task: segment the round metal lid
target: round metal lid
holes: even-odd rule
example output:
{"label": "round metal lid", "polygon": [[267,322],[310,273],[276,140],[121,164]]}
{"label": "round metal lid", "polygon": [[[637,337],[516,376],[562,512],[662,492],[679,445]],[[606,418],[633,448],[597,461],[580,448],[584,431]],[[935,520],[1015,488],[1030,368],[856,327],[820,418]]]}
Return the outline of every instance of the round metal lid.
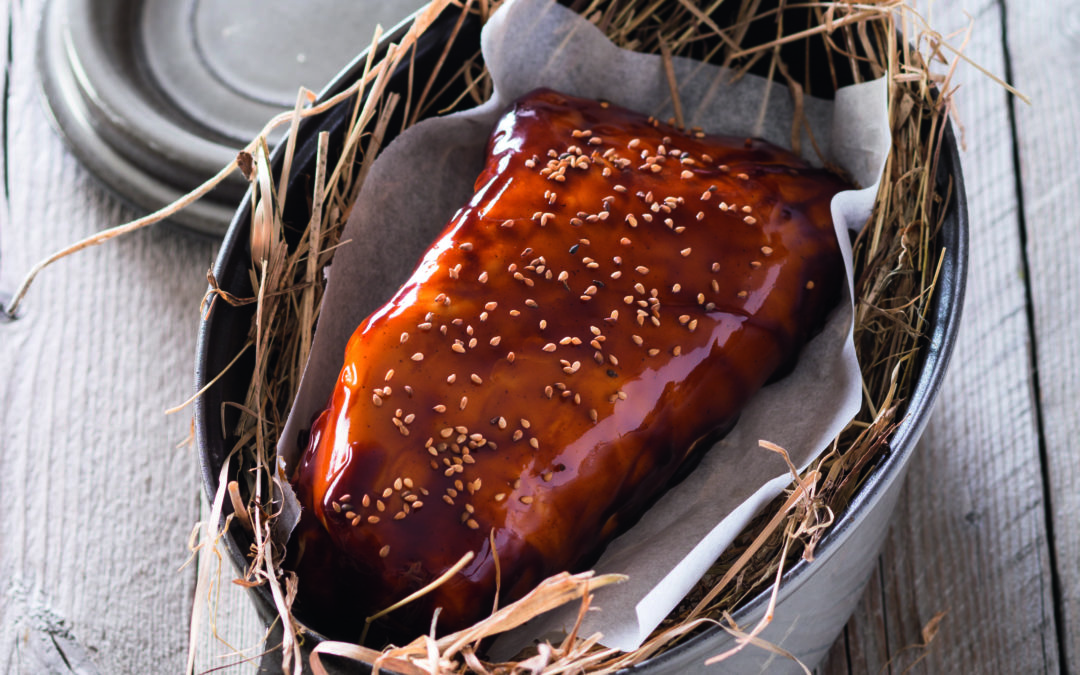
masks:
{"label": "round metal lid", "polygon": [[[274,114],[293,108],[300,85],[319,90],[369,44],[376,24],[390,27],[424,4],[424,0],[350,0],[72,0],[49,0],[40,29],[38,65],[47,102],[56,126],[76,156],[112,191],[142,210],[153,211],[175,200],[219,172]],[[172,218],[172,222],[215,237],[223,234],[248,184],[236,173],[210,195]]]}

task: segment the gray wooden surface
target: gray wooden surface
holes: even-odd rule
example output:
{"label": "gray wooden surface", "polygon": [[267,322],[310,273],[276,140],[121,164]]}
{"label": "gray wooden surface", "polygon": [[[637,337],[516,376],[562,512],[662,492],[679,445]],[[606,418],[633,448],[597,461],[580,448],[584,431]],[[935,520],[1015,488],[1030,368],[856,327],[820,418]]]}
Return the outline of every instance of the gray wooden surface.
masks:
{"label": "gray wooden surface", "polygon": [[[997,74],[1009,72],[1034,105],[1010,101],[1003,90],[968,67],[961,70],[956,100],[966,131],[965,173],[972,221],[970,277],[963,329],[939,405],[919,447],[895,521],[864,598],[819,673],[826,674],[895,672],[950,673],[1080,672],[1080,460],[1075,448],[1080,429],[1080,181],[1070,161],[1080,142],[1080,13],[1066,0],[1030,4],[1016,0],[951,0],[936,3],[933,14],[942,30],[965,27],[964,6],[976,21],[968,55]],[[190,431],[188,414],[166,417],[162,410],[188,397],[200,299],[215,245],[177,232],[157,228],[72,257],[43,274],[27,299],[22,320],[0,324],[0,673],[152,673],[184,670],[196,566],[184,568],[189,532],[203,514],[195,453],[182,443]],[[42,0],[9,0],[0,13],[0,58],[4,58],[3,191],[0,195],[0,290],[59,245],[135,216],[96,184],[63,147],[41,107],[33,55]],[[233,645],[257,656],[261,631],[242,593],[226,586],[218,632]],[[242,659],[209,635],[209,626],[198,639],[200,671]],[[935,640],[923,650],[923,627],[944,612]]]}

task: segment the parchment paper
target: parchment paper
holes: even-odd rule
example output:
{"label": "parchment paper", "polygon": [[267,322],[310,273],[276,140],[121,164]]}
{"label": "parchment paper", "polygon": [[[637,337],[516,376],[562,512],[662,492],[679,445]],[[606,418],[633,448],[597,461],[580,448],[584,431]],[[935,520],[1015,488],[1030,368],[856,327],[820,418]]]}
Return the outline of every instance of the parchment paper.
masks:
{"label": "parchment paper", "polygon": [[[879,81],[840,90],[834,102],[807,98],[804,107],[819,148],[867,189],[837,194],[831,206],[848,272],[848,297],[832,314],[824,330],[804,349],[794,373],[758,393],[732,432],[706,454],[696,471],[664,496],[633,528],[610,544],[595,569],[629,574],[629,582],[599,591],[583,633],[601,632],[605,645],[633,650],[688,591],[755,514],[791,481],[782,459],[758,447],[759,438],[784,446],[799,469],[808,465],[858,411],[861,396],[860,375],[852,341],[851,256],[847,228],[860,229],[870,214],[889,143],[884,82]],[[291,469],[300,454],[295,439],[327,401],[341,367],[345,344],[359,322],[389,298],[411,273],[424,250],[471,195],[473,183],[482,167],[484,146],[496,119],[510,101],[542,85],[574,95],[604,99],[667,120],[672,114],[669,85],[660,58],[618,49],[587,21],[549,0],[514,0],[494,15],[482,33],[482,49],[495,85],[493,98],[475,109],[416,124],[387,147],[373,166],[341,239],[352,241],[339,249],[333,264],[311,356],[279,450],[281,460]],[[757,136],[789,148],[793,106],[786,88],[749,75],[732,86],[728,70],[675,58],[675,70],[686,124],[714,133]],[[572,626],[577,605],[550,613],[501,641],[496,650],[508,654],[537,637]],[[802,154],[814,164],[821,164],[805,134]]]}

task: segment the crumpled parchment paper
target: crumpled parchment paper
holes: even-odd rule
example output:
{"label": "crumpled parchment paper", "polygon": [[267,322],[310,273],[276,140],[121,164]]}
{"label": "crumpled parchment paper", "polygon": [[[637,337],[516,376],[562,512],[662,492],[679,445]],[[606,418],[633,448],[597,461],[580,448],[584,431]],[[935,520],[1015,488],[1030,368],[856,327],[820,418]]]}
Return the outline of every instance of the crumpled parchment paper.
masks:
{"label": "crumpled parchment paper", "polygon": [[[784,447],[800,470],[810,463],[858,411],[861,397],[860,374],[852,343],[851,257],[848,230],[861,228],[871,212],[889,144],[885,82],[880,80],[839,90],[834,101],[806,98],[803,108],[818,147],[866,188],[837,194],[831,206],[849,278],[848,296],[832,314],[824,330],[804,349],[794,373],[756,394],[733,431],[709,451],[691,475],[661,498],[634,527],[612,542],[594,569],[629,574],[629,582],[599,590],[582,633],[602,632],[604,645],[634,650],[682,598],[750,520],[792,480],[782,458],[757,446],[762,438]],[[604,99],[664,119],[673,116],[670,91],[661,58],[618,49],[586,20],[549,0],[515,0],[498,11],[484,28],[481,48],[495,84],[493,98],[472,110],[422,122],[404,132],[380,154],[364,184],[341,240],[349,242],[336,253],[309,362],[280,446],[280,459],[291,469],[301,454],[295,439],[327,401],[341,367],[345,344],[358,323],[393,295],[453,213],[471,197],[473,183],[482,166],[484,145],[496,119],[512,100],[542,85],[578,96]],[[790,148],[793,108],[788,88],[749,75],[732,84],[731,71],[676,57],[674,67],[686,124],[714,133],[756,136]],[[508,655],[534,638],[571,627],[577,615],[577,604],[547,614],[501,640],[495,651]],[[821,164],[803,130],[802,154],[812,163]]]}

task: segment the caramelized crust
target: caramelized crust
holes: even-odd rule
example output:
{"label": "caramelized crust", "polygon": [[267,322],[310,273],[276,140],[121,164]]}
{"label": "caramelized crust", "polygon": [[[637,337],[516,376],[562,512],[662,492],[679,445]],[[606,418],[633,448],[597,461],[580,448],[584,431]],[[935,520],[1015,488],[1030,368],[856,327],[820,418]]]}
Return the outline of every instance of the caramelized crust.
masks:
{"label": "caramelized crust", "polygon": [[733,424],[746,400],[788,364],[837,300],[844,273],[829,210],[830,198],[846,186],[841,180],[766,142],[687,133],[618,107],[540,90],[516,102],[495,127],[474,197],[457,213],[399,292],[354,331],[329,407],[317,419],[293,482],[306,512],[294,538],[291,564],[300,574],[300,611],[351,632],[361,621],[440,576],[470,550],[474,561],[434,593],[390,615],[391,634],[400,641],[429,630],[433,608],[440,607],[439,632],[460,628],[486,616],[495,600],[497,552],[503,605],[554,573],[593,562],[604,545],[658,497],[687,458]]}

